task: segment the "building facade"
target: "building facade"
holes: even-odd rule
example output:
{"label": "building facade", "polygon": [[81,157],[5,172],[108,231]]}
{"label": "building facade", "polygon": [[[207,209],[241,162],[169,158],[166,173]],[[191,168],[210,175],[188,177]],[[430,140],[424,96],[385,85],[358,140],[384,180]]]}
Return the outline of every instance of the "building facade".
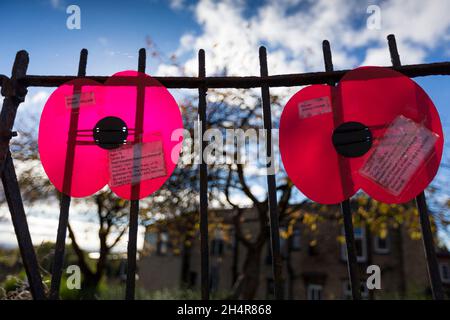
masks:
{"label": "building facade", "polygon": [[[299,221],[292,226],[289,237],[283,237],[288,227],[283,225],[280,230],[283,261],[284,294],[287,299],[351,299],[346,260],[346,251],[342,225],[336,218],[319,222],[314,230]],[[360,275],[362,296],[366,299],[422,299],[430,296],[430,291],[424,253],[421,241],[412,239],[403,227],[389,229],[385,237],[372,234],[367,226],[361,224],[354,229]],[[147,290],[174,289],[180,288],[183,283],[194,290],[200,290],[200,243],[196,233],[189,242],[189,249],[174,246],[170,238],[170,233],[162,228],[149,228],[146,235],[145,248],[139,263],[139,284]],[[227,297],[232,291],[244,263],[247,248],[236,239],[230,211],[225,210],[210,212],[210,274],[210,290],[222,297]],[[267,240],[260,257],[260,280],[255,299],[272,299],[273,283],[270,249]],[[445,289],[449,292],[450,284],[450,255],[442,250],[438,255],[440,270]],[[379,266],[381,273],[381,290],[368,290],[366,280],[369,275],[366,268],[371,265]],[[241,228],[249,235],[256,231],[258,222],[253,211],[249,208],[245,213],[245,220]]]}

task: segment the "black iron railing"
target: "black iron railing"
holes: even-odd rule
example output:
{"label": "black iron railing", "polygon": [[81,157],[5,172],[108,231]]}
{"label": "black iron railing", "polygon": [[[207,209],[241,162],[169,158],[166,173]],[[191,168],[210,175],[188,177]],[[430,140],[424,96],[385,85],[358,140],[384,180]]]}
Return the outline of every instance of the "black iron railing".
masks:
{"label": "black iron railing", "polygon": [[[80,54],[78,76],[46,76],[26,74],[29,60],[27,51],[19,51],[16,56],[10,78],[0,74],[1,93],[5,97],[0,115],[0,173],[20,250],[28,278],[32,295],[36,299],[57,299],[62,273],[66,233],[68,222],[70,203],[70,197],[65,195],[61,196],[60,211],[50,294],[45,293],[28,227],[24,208],[9,146],[10,139],[14,134],[12,130],[18,107],[24,100],[28,87],[56,87],[76,78],[85,77],[103,83],[109,78],[102,76],[86,76],[87,50],[83,49]],[[261,88],[264,127],[267,131],[266,150],[268,157],[273,151],[271,135],[272,121],[271,116],[270,87],[286,87],[326,83],[334,86],[348,70],[334,71],[329,41],[324,40],[323,45],[325,72],[277,75],[268,76],[266,48],[261,47],[259,52],[260,76],[240,77],[206,77],[205,52],[201,49],[198,54],[199,72],[197,77],[153,77],[168,88],[198,89],[199,99],[199,119],[201,123],[201,155],[206,146],[202,138],[207,126],[206,113],[207,106],[206,95],[209,88]],[[282,259],[280,251],[279,224],[275,175],[267,173],[271,252],[274,283],[274,294],[277,299],[283,299],[282,270]],[[445,299],[439,273],[428,210],[424,193],[416,197],[420,220],[422,235],[430,282],[434,299]],[[199,167],[200,191],[201,288],[202,299],[209,299],[209,260],[208,237],[208,198],[207,165],[203,161]],[[353,299],[361,299],[351,208],[349,200],[345,200],[340,207],[343,216],[347,253],[347,264]],[[392,68],[409,77],[415,77],[435,75],[450,75],[450,62],[408,65],[401,65],[394,35],[388,35],[388,43],[392,64]],[[130,209],[128,249],[128,272],[126,286],[126,299],[134,299],[136,265],[139,201],[130,201]],[[146,52],[142,48],[139,52],[138,71],[145,72]]]}

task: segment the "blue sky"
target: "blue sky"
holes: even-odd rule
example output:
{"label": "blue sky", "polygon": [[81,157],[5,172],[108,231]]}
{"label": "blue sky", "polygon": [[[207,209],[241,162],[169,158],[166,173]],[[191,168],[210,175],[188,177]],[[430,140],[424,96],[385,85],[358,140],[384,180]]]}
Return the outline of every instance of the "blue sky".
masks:
{"label": "blue sky", "polygon": [[[0,18],[4,27],[0,44],[0,73],[9,75],[15,53],[23,48],[30,53],[29,74],[48,74],[59,75],[76,74],[79,52],[83,47],[89,50],[87,74],[110,75],[118,71],[136,68],[138,48],[148,46],[148,37],[166,57],[175,53],[184,69],[184,73],[195,75],[197,67],[196,54],[201,47],[206,50],[207,74],[216,74],[225,72],[231,75],[257,75],[259,71],[257,54],[260,44],[268,47],[269,72],[273,74],[306,72],[323,70],[321,42],[325,38],[331,41],[335,69],[352,68],[362,65],[390,65],[386,36],[391,33],[396,34],[401,58],[404,64],[450,61],[450,0],[399,0],[395,1],[325,0],[293,0],[259,1],[227,0],[221,1],[205,0],[195,1],[191,0],[77,1],[54,0],[16,1],[1,0],[0,5]],[[450,77],[437,76],[415,79],[432,98],[439,110],[446,133],[450,133]],[[25,103],[20,107],[17,122],[19,127],[31,113],[38,117],[51,89],[31,88]],[[180,70],[148,55],[147,73],[154,75],[180,75]],[[66,7],[71,4],[79,5],[81,12],[81,30],[69,30],[66,26]],[[368,28],[366,22],[373,14],[366,11],[370,5],[377,5],[380,11],[380,28]],[[436,180],[441,185],[447,185],[450,171],[442,168]],[[287,99],[294,91],[280,89],[271,91]],[[443,161],[450,164],[450,148],[446,148]],[[179,92],[174,92],[177,98],[183,95]]]}
{"label": "blue sky", "polygon": [[[175,50],[178,45],[178,40],[187,29],[192,30],[199,29],[189,12],[171,9],[169,3],[165,1],[79,1],[71,2],[43,0],[31,1],[18,0],[20,1],[1,1],[0,6],[0,11],[2,19],[9,29],[15,32],[6,32],[1,52],[0,69],[3,74],[9,71],[11,60],[18,49],[29,50],[31,61],[29,73],[50,74],[72,73],[76,70],[78,53],[82,47],[88,48],[90,52],[89,62],[89,71],[93,73],[108,74],[118,69],[135,68],[136,60],[127,56],[132,56],[136,57],[138,49],[146,45],[145,39],[148,35],[156,42],[162,51],[167,52]],[[66,20],[68,16],[66,9],[69,4],[77,4],[81,10],[81,30],[70,30],[66,28]],[[110,54],[115,51],[115,56]]]}

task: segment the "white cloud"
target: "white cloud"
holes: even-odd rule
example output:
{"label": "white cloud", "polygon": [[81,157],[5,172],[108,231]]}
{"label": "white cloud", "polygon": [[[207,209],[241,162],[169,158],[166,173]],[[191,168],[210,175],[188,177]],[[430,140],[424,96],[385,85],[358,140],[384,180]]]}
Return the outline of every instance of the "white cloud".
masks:
{"label": "white cloud", "polygon": [[[448,15],[450,11],[450,0],[434,0],[428,1],[414,0],[386,1],[378,2],[381,9],[381,30],[369,30],[366,26],[366,20],[369,16],[366,11],[368,4],[357,0],[314,1],[288,0],[263,2],[258,8],[248,8],[245,1],[237,0],[214,1],[210,0],[200,0],[194,7],[195,18],[201,28],[200,34],[186,33],[180,40],[180,45],[177,54],[189,54],[190,58],[185,65],[187,74],[196,74],[197,70],[196,52],[202,47],[206,52],[206,66],[208,74],[254,75],[259,73],[258,58],[258,47],[263,44],[268,45],[269,61],[269,72],[273,74],[323,70],[323,61],[321,45],[323,39],[331,40],[335,68],[350,68],[363,64],[376,64],[389,65],[390,61],[387,46],[386,36],[392,32],[396,35],[402,63],[419,63],[424,61],[429,53],[449,37],[450,19]],[[160,71],[169,72],[177,70],[161,67]]]}
{"label": "white cloud", "polygon": [[185,2],[184,4],[184,0],[170,0],[169,4],[172,9],[179,10],[183,8],[184,8]]}

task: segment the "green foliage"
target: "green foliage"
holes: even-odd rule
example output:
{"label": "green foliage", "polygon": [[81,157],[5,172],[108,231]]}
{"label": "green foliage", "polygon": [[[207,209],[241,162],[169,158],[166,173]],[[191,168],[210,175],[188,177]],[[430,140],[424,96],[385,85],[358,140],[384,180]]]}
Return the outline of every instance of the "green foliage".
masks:
{"label": "green foliage", "polygon": [[5,291],[6,293],[12,291],[19,289],[22,285],[22,283],[23,279],[18,278],[20,277],[12,276],[7,276],[6,280],[0,285]]}
{"label": "green foliage", "polygon": [[[141,287],[137,286],[135,295],[137,300],[201,300],[201,295],[199,290],[185,289],[181,288],[171,289],[167,289],[167,288],[150,292]],[[109,283],[107,286],[105,282],[105,286],[99,291],[99,300],[123,300],[125,293],[125,285],[116,283]],[[226,292],[220,292],[218,293],[214,293],[211,295],[211,299],[224,299],[230,294]]]}

